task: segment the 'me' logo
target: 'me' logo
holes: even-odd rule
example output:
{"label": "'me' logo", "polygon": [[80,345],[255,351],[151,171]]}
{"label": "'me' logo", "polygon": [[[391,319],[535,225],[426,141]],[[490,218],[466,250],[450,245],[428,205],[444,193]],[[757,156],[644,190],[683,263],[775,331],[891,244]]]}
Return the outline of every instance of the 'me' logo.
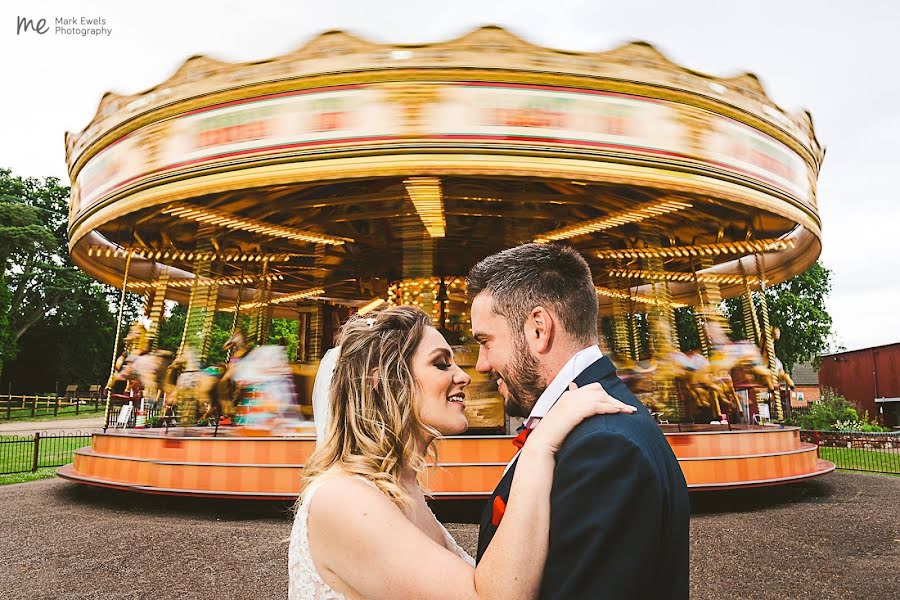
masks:
{"label": "'me' logo", "polygon": [[49,31],[49,27],[46,22],[46,19],[40,19],[36,22],[32,19],[28,19],[24,17],[17,17],[17,36],[29,30],[29,29],[38,34],[42,35]]}

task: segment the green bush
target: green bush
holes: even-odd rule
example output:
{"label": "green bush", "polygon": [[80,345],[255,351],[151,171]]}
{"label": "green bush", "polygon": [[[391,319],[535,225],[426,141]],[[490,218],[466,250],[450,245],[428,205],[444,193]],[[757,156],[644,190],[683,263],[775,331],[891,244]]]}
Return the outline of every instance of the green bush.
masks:
{"label": "green bush", "polygon": [[791,424],[799,426],[803,429],[814,430],[821,430],[873,432],[888,431],[870,419],[867,411],[862,418],[852,404],[845,398],[829,388],[824,388],[820,402],[812,403],[807,411],[795,414]]}

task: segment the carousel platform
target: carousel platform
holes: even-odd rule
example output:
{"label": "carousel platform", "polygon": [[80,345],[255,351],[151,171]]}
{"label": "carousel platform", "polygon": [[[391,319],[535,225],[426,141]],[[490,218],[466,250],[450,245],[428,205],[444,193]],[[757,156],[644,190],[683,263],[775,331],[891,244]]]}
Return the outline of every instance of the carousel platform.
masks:
{"label": "carousel platform", "polygon": [[[314,450],[315,440],[312,436],[262,437],[222,434],[212,437],[211,430],[201,428],[161,432],[157,430],[130,430],[94,434],[91,446],[76,451],[73,463],[60,468],[57,475],[77,483],[154,494],[224,498],[291,500],[297,497],[302,466]],[[677,458],[691,491],[697,491],[784,484],[833,472],[834,464],[818,458],[816,445],[800,442],[798,428],[761,426],[661,426]],[[428,485],[437,499],[481,499],[489,496],[515,452],[510,436],[473,436],[450,437],[438,441],[439,464],[429,472]]]}

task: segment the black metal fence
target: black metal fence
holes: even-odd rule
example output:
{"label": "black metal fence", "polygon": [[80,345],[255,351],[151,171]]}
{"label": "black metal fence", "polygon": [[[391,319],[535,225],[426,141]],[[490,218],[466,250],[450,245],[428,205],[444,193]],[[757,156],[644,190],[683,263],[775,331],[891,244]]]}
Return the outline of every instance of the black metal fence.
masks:
{"label": "black metal fence", "polygon": [[56,434],[45,432],[26,436],[0,436],[0,475],[35,471],[39,468],[46,467],[61,466],[72,462],[73,454],[76,449],[90,445],[92,436],[81,432]]}
{"label": "black metal fence", "polygon": [[838,469],[893,474],[900,475],[900,432],[873,433],[849,431],[822,431],[802,430],[800,434],[803,442],[813,443],[817,445],[820,458],[833,462]]}
{"label": "black metal fence", "polygon": [[48,416],[59,417],[71,415],[76,416],[86,412],[97,413],[103,411],[105,406],[105,401],[100,399],[100,394],[94,394],[81,396],[35,395],[7,395],[0,395],[0,420],[31,419]]}

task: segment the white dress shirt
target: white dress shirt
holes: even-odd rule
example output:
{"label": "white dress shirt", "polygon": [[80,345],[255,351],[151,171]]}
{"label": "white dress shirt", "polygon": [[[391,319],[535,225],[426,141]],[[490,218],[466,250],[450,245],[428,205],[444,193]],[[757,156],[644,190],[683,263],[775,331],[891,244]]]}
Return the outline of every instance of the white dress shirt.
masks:
{"label": "white dress shirt", "polygon": [[[533,429],[537,424],[549,411],[576,378],[589,366],[604,356],[597,345],[593,345],[574,354],[563,366],[538,399],[524,424],[524,428]],[[518,456],[518,451],[505,469],[504,473],[509,469]]]}
{"label": "white dress shirt", "polygon": [[543,418],[576,378],[589,366],[604,356],[597,345],[593,345],[576,353],[566,362],[538,399],[524,424],[529,429],[533,428],[541,418]]}

